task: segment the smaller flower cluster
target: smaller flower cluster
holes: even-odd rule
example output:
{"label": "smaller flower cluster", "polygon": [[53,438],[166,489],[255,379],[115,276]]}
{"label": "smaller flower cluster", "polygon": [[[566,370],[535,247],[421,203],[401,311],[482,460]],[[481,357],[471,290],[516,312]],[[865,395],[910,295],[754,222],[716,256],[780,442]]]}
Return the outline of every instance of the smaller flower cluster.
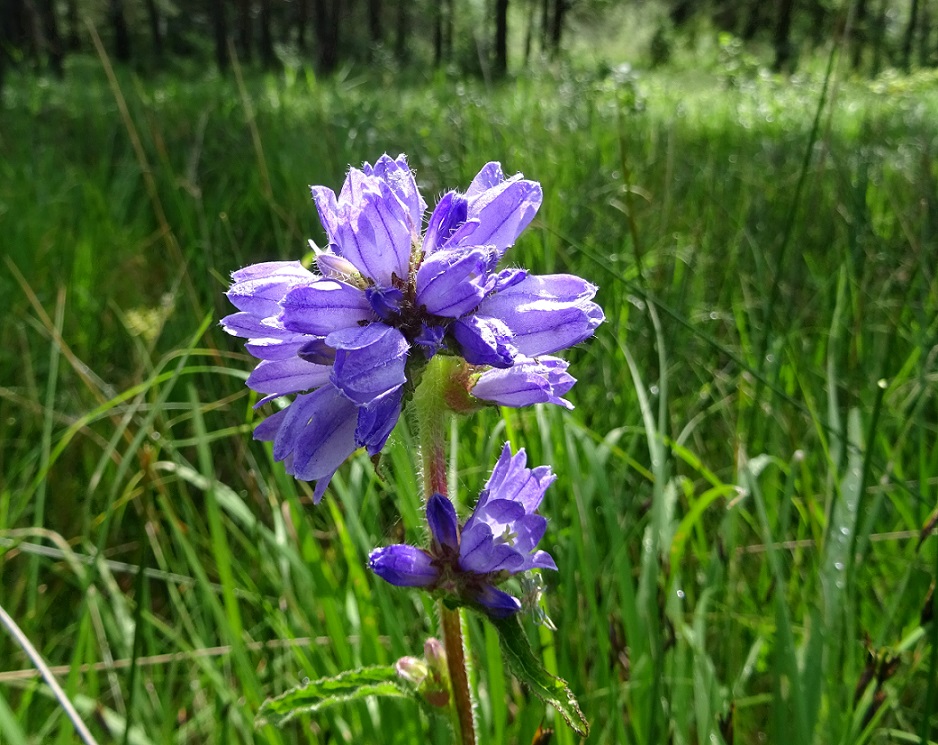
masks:
{"label": "smaller flower cluster", "polygon": [[431,535],[429,550],[403,544],[379,548],[371,553],[369,561],[371,568],[386,581],[397,586],[422,587],[460,604],[478,607],[494,618],[507,617],[522,608],[520,599],[496,588],[511,576],[533,569],[557,569],[554,559],[544,550],[535,550],[546,529],[547,519],[535,513],[548,487],[556,479],[549,466],[526,468],[526,453],[522,447],[514,456],[506,443],[468,521],[460,526],[453,503],[443,495],[435,494],[427,502],[426,513]]}

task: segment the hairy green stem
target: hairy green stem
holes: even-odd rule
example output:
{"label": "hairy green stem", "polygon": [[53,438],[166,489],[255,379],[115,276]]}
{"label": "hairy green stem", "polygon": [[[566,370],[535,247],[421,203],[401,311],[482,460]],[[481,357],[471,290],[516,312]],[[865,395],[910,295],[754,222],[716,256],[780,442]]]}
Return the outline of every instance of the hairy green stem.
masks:
{"label": "hairy green stem", "polygon": [[[434,494],[447,495],[446,427],[449,409],[445,401],[446,384],[452,381],[454,372],[452,359],[441,357],[430,362],[414,395],[414,404],[424,496],[428,498]],[[460,612],[456,609],[450,609],[440,600],[440,618],[451,688],[451,706],[455,711],[455,719],[461,745],[475,745],[476,741],[473,705],[468,678]]]}
{"label": "hairy green stem", "polygon": [[473,706],[468,679],[460,613],[459,609],[447,609],[441,600],[440,605],[442,633],[450,679],[452,698],[451,705],[455,708],[458,722],[459,734],[462,745],[475,745],[476,740],[473,713]]}

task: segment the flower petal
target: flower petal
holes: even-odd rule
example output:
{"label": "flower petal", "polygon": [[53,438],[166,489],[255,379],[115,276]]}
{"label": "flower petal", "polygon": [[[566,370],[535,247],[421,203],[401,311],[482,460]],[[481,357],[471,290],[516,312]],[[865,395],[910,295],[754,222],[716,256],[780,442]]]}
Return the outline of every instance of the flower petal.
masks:
{"label": "flower petal", "polygon": [[[498,256],[502,256],[531,221],[539,208],[543,198],[541,187],[537,182],[523,179],[520,174],[506,180],[498,163],[490,163],[484,166],[465,193],[468,200],[466,225],[455,232],[450,239],[450,245],[490,245],[496,248]],[[478,221],[478,225],[470,231],[465,229],[471,221]]]}
{"label": "flower petal", "polygon": [[521,610],[521,604],[518,599],[488,584],[484,584],[475,595],[473,599],[484,608],[490,617],[497,618],[505,618]]}
{"label": "flower petal", "polygon": [[416,279],[416,302],[433,315],[451,318],[458,318],[472,311],[495,286],[495,277],[489,278],[487,268],[490,261],[490,251],[483,248],[476,248],[469,251],[461,250],[441,250],[425,258],[417,272]]}
{"label": "flower petal", "polygon": [[318,482],[314,494],[314,501],[318,501],[336,470],[356,448],[354,437],[357,410],[355,406],[331,385],[325,385],[312,393],[301,395],[291,404],[274,441],[274,455],[277,460],[284,460],[292,456],[289,470],[297,479]]}
{"label": "flower petal", "polygon": [[511,330],[512,342],[521,354],[530,357],[549,354],[574,345],[591,336],[604,318],[602,309],[590,300],[597,289],[580,278],[569,275],[556,275],[540,276],[528,275],[524,280],[486,298],[479,308],[479,314],[498,318]]}
{"label": "flower petal", "polygon": [[471,528],[464,529],[461,536],[459,556],[459,566],[462,571],[486,574],[498,571],[507,571],[512,572],[519,569],[524,564],[524,557],[509,544],[499,540],[493,535],[490,526],[477,521]]}
{"label": "flower petal", "polygon": [[365,289],[366,297],[372,309],[378,316],[384,320],[388,320],[400,313],[402,302],[404,298],[403,292],[399,289],[395,287],[385,287],[371,286]]}
{"label": "flower petal", "polygon": [[[468,200],[463,196],[454,191],[450,191],[443,196],[435,208],[429,220],[426,231],[422,248],[424,255],[428,256],[447,243],[453,232],[466,223]],[[478,224],[476,220],[470,226],[466,226],[464,233],[467,238]]]}
{"label": "flower petal", "polygon": [[234,282],[227,293],[227,297],[239,310],[248,312],[260,318],[275,316],[280,312],[279,303],[288,292],[294,287],[314,282],[318,277],[306,269],[298,262],[277,261],[256,264],[237,271],[232,274]]}
{"label": "flower petal", "polygon": [[439,577],[439,571],[432,563],[431,557],[425,552],[413,546],[402,544],[398,544],[376,549],[369,556],[369,566],[380,577],[391,584],[404,587],[425,586],[433,584]]}
{"label": "flower petal", "polygon": [[507,572],[511,574],[521,571],[525,561],[525,557],[509,544],[496,542],[484,552],[477,550],[465,558],[460,557],[460,565],[479,574],[489,574],[497,572]]}
{"label": "flower petal", "polygon": [[491,519],[487,514],[491,505],[503,500],[516,502],[522,506],[526,514],[532,514],[540,504],[547,489],[556,479],[549,466],[540,466],[533,469],[526,468],[526,453],[522,447],[514,456],[511,455],[510,446],[506,443],[477,503],[473,512],[463,529],[464,536],[478,524],[485,524]]}
{"label": "flower petal", "polygon": [[296,356],[307,342],[308,337],[292,334],[294,340],[286,342],[278,339],[253,339],[245,344],[245,348],[253,357],[263,360],[285,360]]}
{"label": "flower petal", "polygon": [[358,412],[358,419],[355,434],[355,441],[358,446],[365,447],[369,455],[373,456],[378,454],[383,448],[400,417],[403,394],[403,387],[367,406],[361,407]]}
{"label": "flower petal", "polygon": [[543,537],[546,531],[548,521],[544,516],[536,514],[529,514],[516,521],[513,525],[513,547],[527,559],[530,554]]}
{"label": "flower petal", "polygon": [[418,234],[421,228],[423,215],[427,206],[419,192],[413,174],[403,154],[394,159],[384,153],[371,168],[366,165],[363,169],[366,174],[370,172],[386,183],[392,192],[405,208],[410,220],[411,227],[413,234]]}
{"label": "flower petal", "polygon": [[311,194],[320,217],[320,221],[324,228],[330,243],[337,243],[336,238],[338,227],[342,219],[335,193],[329,188],[322,186],[310,186]]}
{"label": "flower petal", "polygon": [[344,219],[337,225],[337,242],[343,255],[365,276],[382,286],[392,286],[392,276],[407,279],[412,248],[416,233],[406,208],[395,196],[388,185],[380,179],[371,177],[364,183],[361,198],[358,202],[348,207]]}
{"label": "flower petal", "polygon": [[326,343],[337,351],[332,373],[332,383],[351,400],[360,406],[367,405],[397,390],[406,382],[405,367],[409,344],[401,332],[381,323],[374,323],[367,326],[343,329],[326,336]]}
{"label": "flower petal", "polygon": [[492,530],[493,535],[497,538],[508,528],[512,528],[515,521],[522,519],[527,514],[523,505],[515,500],[501,498],[490,492],[489,498],[482,508],[477,508],[474,512],[477,520],[483,520]]}
{"label": "flower petal", "polygon": [[529,560],[530,568],[549,569],[556,571],[559,570],[554,560],[550,554],[545,551],[536,551],[531,556]]}
{"label": "flower petal", "polygon": [[306,361],[314,364],[327,366],[331,368],[334,363],[336,355],[336,350],[328,345],[323,337],[315,337],[303,336],[304,342],[297,352],[297,356]]}
{"label": "flower petal", "polygon": [[283,360],[261,361],[245,382],[252,389],[261,393],[283,395],[313,389],[329,382],[330,370],[328,366],[313,364],[297,357],[293,357]]}
{"label": "flower petal", "polygon": [[338,280],[347,282],[361,276],[355,266],[346,259],[331,252],[321,252],[316,257],[317,267],[324,278]]}
{"label": "flower petal", "polygon": [[419,345],[428,359],[431,359],[443,346],[445,333],[446,329],[441,326],[432,326],[422,321],[420,332],[414,340],[415,344]]}
{"label": "flower petal", "polygon": [[489,365],[499,368],[506,368],[512,364],[517,353],[511,339],[511,330],[501,320],[476,313],[457,320],[451,327],[453,335],[460,346],[464,359],[471,364]]}
{"label": "flower petal", "polygon": [[272,414],[262,421],[255,429],[253,434],[254,440],[265,442],[273,442],[281,426],[289,411],[289,406]]}
{"label": "flower petal", "polygon": [[459,528],[455,507],[449,499],[439,494],[435,494],[427,501],[426,514],[431,534],[431,538],[434,554],[439,555],[442,550],[456,554],[459,550]]}
{"label": "flower petal", "polygon": [[518,360],[508,369],[488,369],[480,375],[470,392],[475,397],[511,407],[521,407],[539,403],[552,403],[572,410],[574,405],[562,398],[572,387],[577,380],[566,372],[568,363],[557,358],[545,356],[537,359]]}
{"label": "flower petal", "polygon": [[480,170],[474,178],[466,192],[466,198],[477,198],[482,194],[489,190],[498,186],[506,180],[499,162],[492,161],[485,164]]}
{"label": "flower petal", "polygon": [[[262,317],[250,312],[239,312],[227,316],[221,320],[220,324],[227,333],[234,336],[258,340],[263,339],[285,340],[294,338],[295,333],[284,328],[272,317]],[[280,313],[278,304],[276,313]]]}
{"label": "flower petal", "polygon": [[361,322],[376,319],[363,291],[345,283],[332,280],[320,280],[307,286],[299,287],[289,292],[283,300],[281,320],[285,328],[291,331],[319,336],[325,336],[339,329],[356,326]]}

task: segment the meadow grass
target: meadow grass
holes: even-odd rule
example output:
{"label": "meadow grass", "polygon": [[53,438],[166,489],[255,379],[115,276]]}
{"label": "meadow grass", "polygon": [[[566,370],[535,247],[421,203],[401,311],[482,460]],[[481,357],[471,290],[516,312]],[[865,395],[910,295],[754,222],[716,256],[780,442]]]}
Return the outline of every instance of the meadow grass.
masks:
{"label": "meadow grass", "polygon": [[[576,410],[489,411],[452,427],[452,492],[468,507],[506,439],[560,475],[544,503],[551,522],[545,540],[562,571],[549,575],[545,607],[559,630],[529,625],[530,637],[550,670],[570,681],[599,743],[847,743],[936,741],[935,540],[922,531],[934,513],[938,475],[936,388],[938,189],[938,94],[912,81],[883,90],[835,78],[724,77],[702,72],[603,75],[569,71],[525,77],[493,88],[472,80],[398,79],[389,71],[322,80],[302,69],[271,76],[138,79],[77,58],[65,83],[13,78],[0,114],[0,294],[6,305],[0,336],[0,603],[56,675],[65,694],[102,743],[448,742],[446,730],[409,703],[375,700],[300,717],[282,730],[252,727],[260,702],[303,680],[417,653],[434,629],[429,600],[378,581],[364,564],[373,546],[421,538],[421,507],[407,426],[399,426],[377,472],[363,455],[344,466],[320,506],[252,438],[254,397],[243,385],[252,361],[218,326],[229,272],[253,261],[300,258],[323,236],[305,185],[340,185],[347,165],[405,151],[428,199],[467,182],[488,159],[542,182],[545,204],[509,259],[538,273],[571,271],[595,281],[608,320],[594,340],[571,353]],[[527,744],[540,725],[556,727],[555,742],[566,745],[576,738],[503,670],[493,629],[477,620],[469,628],[483,742]],[[74,743],[74,728],[18,643],[0,633],[0,741]]]}

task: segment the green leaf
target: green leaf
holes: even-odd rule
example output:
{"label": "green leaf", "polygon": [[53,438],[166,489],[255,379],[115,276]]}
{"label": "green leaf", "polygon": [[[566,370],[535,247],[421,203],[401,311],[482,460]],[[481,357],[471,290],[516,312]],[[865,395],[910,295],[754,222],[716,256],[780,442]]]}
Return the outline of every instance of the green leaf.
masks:
{"label": "green leaf", "polygon": [[256,728],[270,723],[280,727],[299,713],[312,713],[333,705],[374,695],[397,697],[411,697],[416,695],[397,674],[393,665],[362,668],[343,672],[334,677],[311,681],[291,689],[277,697],[266,700],[258,712],[255,721]]}
{"label": "green leaf", "polygon": [[583,738],[589,735],[589,723],[583,715],[573,694],[564,680],[550,674],[533,653],[518,616],[516,614],[504,619],[492,619],[493,624],[499,634],[501,648],[504,656],[515,676],[528,686],[532,692],[559,712],[571,729]]}

